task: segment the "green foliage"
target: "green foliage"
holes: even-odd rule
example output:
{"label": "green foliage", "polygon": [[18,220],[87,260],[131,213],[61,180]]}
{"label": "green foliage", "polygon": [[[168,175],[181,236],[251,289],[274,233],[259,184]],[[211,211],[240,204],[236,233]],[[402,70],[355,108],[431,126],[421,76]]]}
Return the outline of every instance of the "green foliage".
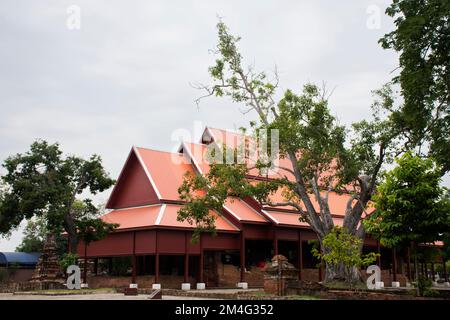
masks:
{"label": "green foliage", "polygon": [[428,297],[434,297],[440,295],[437,291],[432,289],[433,284],[432,280],[426,277],[422,276],[420,276],[418,280],[418,281],[412,283],[413,286],[418,289],[417,292],[419,296]]}
{"label": "green foliage", "polygon": [[28,221],[23,233],[23,237],[22,241],[16,249],[17,252],[42,252],[46,236],[47,235],[45,218],[41,217],[36,217]]}
{"label": "green foliage", "polygon": [[[280,151],[282,156],[286,156],[290,152],[299,153],[302,155],[298,160],[298,167],[304,175],[306,179],[311,179],[318,175],[318,173],[329,171],[330,169],[339,170],[342,159],[339,155],[346,155],[347,150],[344,149],[345,133],[345,128],[337,123],[336,118],[332,116],[328,107],[328,101],[323,98],[323,94],[317,86],[312,84],[306,84],[303,88],[302,94],[296,94],[290,90],[286,91],[282,99],[279,101],[277,111],[278,116],[268,126],[269,129],[277,129],[279,132],[279,137]],[[334,159],[338,159],[338,163],[333,162]],[[321,183],[326,183],[324,179]],[[327,185],[332,181],[327,181]]]}
{"label": "green foliage", "polygon": [[450,132],[449,84],[450,75],[449,71],[450,51],[450,24],[449,20],[450,4],[449,0],[394,0],[385,12],[394,19],[395,30],[385,35],[380,41],[383,49],[392,49],[399,53],[400,57],[399,62],[400,74],[394,78],[393,82],[400,85],[404,104],[394,115],[396,124],[403,132],[408,148],[420,147],[425,143],[429,143],[429,150],[428,155],[433,157],[441,166],[441,175],[450,170]]}
{"label": "green foliage", "polygon": [[[335,226],[332,231],[325,236],[322,240],[322,250],[319,251],[316,247],[313,247],[312,252],[315,257],[322,260],[335,267],[343,266],[345,273],[349,275],[353,270],[354,268],[358,268],[369,265],[375,261],[378,255],[378,254],[372,252],[362,256],[360,252],[363,244],[363,240],[351,234],[341,227]],[[347,275],[346,279],[351,279],[351,277]]]}
{"label": "green foliage", "polygon": [[6,174],[1,178],[6,187],[0,207],[0,234],[6,234],[12,229],[17,227],[23,219],[30,219],[34,217],[44,217],[47,232],[60,235],[64,229],[67,233],[72,244],[70,249],[75,251],[78,239],[77,228],[86,228],[90,223],[92,228],[108,228],[108,224],[103,225],[100,219],[90,217],[98,211],[89,199],[83,200],[83,208],[80,213],[77,204],[77,196],[87,190],[93,195],[103,191],[114,185],[114,180],[104,171],[101,158],[95,154],[87,160],[74,156],[63,157],[58,144],[49,144],[45,141],[36,141],[31,145],[30,150],[23,154],[19,154],[7,158],[3,164]]}
{"label": "green foliage", "polygon": [[[276,191],[279,186],[279,182],[261,182],[254,184],[245,179],[248,169],[245,164],[239,164],[235,162],[231,164],[226,164],[225,161],[219,161],[223,163],[212,162],[209,171],[206,175],[196,175],[189,172],[185,174],[182,185],[179,187],[178,191],[181,200],[185,201],[184,205],[178,212],[177,220],[182,221],[186,220],[195,227],[192,241],[197,242],[201,232],[210,232],[214,234],[216,232],[214,223],[216,218],[216,214],[211,214],[211,210],[220,212],[225,201],[229,197],[233,197],[244,198],[252,195],[259,199],[266,199],[270,193]],[[224,145],[221,156],[226,157],[226,147]]]}
{"label": "green foliage", "polygon": [[[187,202],[179,212],[179,219],[188,221],[198,227],[195,237],[203,230],[214,231],[214,217],[209,210],[220,210],[228,197],[255,198],[261,205],[293,207],[299,213],[302,221],[307,222],[320,240],[333,230],[334,222],[326,191],[346,192],[353,197],[346,209],[344,226],[349,233],[363,239],[365,231],[360,222],[373,193],[383,164],[392,159],[392,154],[396,152],[395,143],[399,131],[391,116],[392,110],[398,109],[394,104],[393,93],[390,87],[386,86],[376,92],[372,118],[353,124],[350,131],[342,126],[330,110],[327,90],[310,83],[305,84],[300,91],[286,90],[277,102],[278,76],[275,70],[273,81],[263,72],[256,72],[253,66],[244,67],[244,61],[238,47],[239,37],[232,35],[224,23],[220,20],[217,25],[218,43],[214,52],[217,61],[209,70],[213,85],[199,85],[198,88],[207,91],[206,95],[198,99],[197,103],[203,98],[209,96],[226,96],[234,102],[244,104],[248,109],[243,112],[256,111],[260,122],[253,121],[249,124],[256,134],[262,130],[278,132],[280,155],[269,155],[269,159],[258,159],[255,167],[260,170],[260,176],[265,176],[264,169],[275,164],[273,157],[284,159],[290,164],[286,171],[279,170],[279,177],[266,181],[257,180],[249,182],[246,177],[250,171],[245,165],[213,163],[209,174],[197,176],[188,174],[179,190],[180,198]],[[278,191],[282,193],[283,199],[275,203],[271,201],[271,195]],[[255,136],[254,141],[260,143]]]}
{"label": "green foliage", "polygon": [[77,265],[78,263],[78,258],[79,258],[77,254],[71,253],[70,252],[64,254],[59,261],[60,266],[64,272],[65,273],[67,269],[70,265]]}
{"label": "green foliage", "polygon": [[[28,221],[25,227],[23,234],[22,242],[16,247],[16,252],[42,252],[45,242],[47,236],[49,232],[47,226],[45,217],[41,216],[42,217],[34,217]],[[67,250],[67,238],[59,233],[54,234],[56,249],[56,253],[60,258]]]}
{"label": "green foliage", "polygon": [[431,243],[438,240],[442,240],[442,235],[450,230],[450,201],[446,196],[446,189],[440,186],[440,169],[432,159],[423,159],[408,152],[396,160],[398,166],[385,174],[383,183],[378,187],[376,196],[374,196],[376,211],[364,221],[367,231],[379,239],[382,245],[392,247],[412,243]]}

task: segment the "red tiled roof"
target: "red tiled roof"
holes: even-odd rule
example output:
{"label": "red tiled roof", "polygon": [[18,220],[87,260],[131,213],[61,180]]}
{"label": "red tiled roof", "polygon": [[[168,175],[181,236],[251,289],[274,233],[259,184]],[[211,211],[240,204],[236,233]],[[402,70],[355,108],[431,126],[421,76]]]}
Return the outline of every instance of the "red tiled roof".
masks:
{"label": "red tiled roof", "polygon": [[225,202],[224,209],[240,221],[253,222],[268,223],[267,219],[243,200],[237,198],[233,198],[229,197]]}
{"label": "red tiled roof", "polygon": [[[268,217],[275,223],[279,225],[293,226],[300,227],[309,227],[309,224],[305,222],[302,222],[298,219],[300,218],[300,214],[281,211],[269,210],[263,210],[263,213]],[[334,225],[341,226],[343,225],[343,219],[341,218],[333,218]]]}
{"label": "red tiled roof", "polygon": [[151,205],[153,206],[148,206],[132,208],[118,209],[112,211],[108,213],[101,217],[102,220],[109,223],[115,223],[119,224],[118,230],[123,229],[136,228],[149,227],[154,225],[161,208],[161,205]]}
{"label": "red tiled roof", "polygon": [[[177,212],[181,207],[181,205],[162,204],[160,205],[155,205],[140,207],[120,209],[114,210],[101,217],[106,222],[119,224],[118,230],[134,228],[141,228],[161,226],[165,227],[186,228],[190,229],[195,228],[195,225],[191,225],[186,221],[177,221]],[[238,229],[222,216],[210,210],[210,214],[216,216],[215,225],[217,231],[238,231]]]}
{"label": "red tiled roof", "polygon": [[[255,152],[250,152],[250,158],[246,159],[247,164],[249,168],[249,175],[257,177],[261,175],[259,169],[255,168],[258,159],[257,150],[254,137],[231,131],[209,127],[204,130],[210,134],[215,143],[219,145],[226,144],[227,148],[231,148],[233,149],[237,148],[243,144],[247,144],[250,149],[254,149]],[[281,178],[286,177],[291,180],[295,179],[293,174],[291,173],[292,169],[292,163],[286,158],[280,157],[276,165],[277,167],[269,171],[267,175],[268,178]]]}
{"label": "red tiled roof", "polygon": [[152,184],[159,194],[161,199],[172,200],[179,200],[178,188],[180,187],[183,181],[183,177],[186,172],[194,172],[192,166],[186,158],[182,154],[159,151],[143,148],[136,147],[135,149],[143,163],[152,180]]}

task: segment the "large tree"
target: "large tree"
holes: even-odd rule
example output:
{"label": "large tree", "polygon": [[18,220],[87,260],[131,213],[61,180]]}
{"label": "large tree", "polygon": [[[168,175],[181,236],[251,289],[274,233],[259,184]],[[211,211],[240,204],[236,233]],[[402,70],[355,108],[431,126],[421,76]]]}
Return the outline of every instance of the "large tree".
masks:
{"label": "large tree", "polygon": [[394,0],[385,12],[394,19],[395,29],[379,40],[384,49],[392,49],[399,53],[399,75],[393,78],[393,82],[400,85],[404,104],[395,112],[394,121],[404,138],[405,144],[405,149],[414,149],[419,154],[433,157],[441,166],[441,176],[450,171],[450,101],[450,74],[449,70],[450,52],[450,2],[446,0]]}
{"label": "large tree", "polygon": [[447,193],[447,189],[441,186],[441,168],[431,159],[423,159],[418,156],[414,156],[411,151],[396,160],[398,166],[384,174],[384,180],[378,187],[378,191],[374,198],[376,211],[363,221],[367,231],[379,239],[382,245],[390,247],[407,246],[413,245],[416,279],[418,279],[417,257],[419,244],[430,244],[436,241],[445,240],[445,235],[450,232],[450,200]]}
{"label": "large tree", "polygon": [[[6,234],[19,225],[22,220],[34,217],[44,217],[47,233],[58,233],[67,232],[71,252],[76,254],[79,237],[79,231],[91,228],[96,229],[100,234],[104,234],[103,230],[112,231],[115,226],[104,222],[96,216],[98,209],[90,199],[77,199],[83,192],[87,191],[93,194],[106,190],[114,184],[114,180],[110,178],[103,168],[101,158],[95,154],[86,160],[76,156],[70,156],[64,157],[57,143],[51,145],[45,141],[36,141],[31,145],[30,150],[22,154],[17,154],[6,159],[3,164],[6,174],[1,178],[6,188],[0,207],[0,234]],[[82,210],[79,206],[82,202]]]}
{"label": "large tree", "polygon": [[[350,134],[329,111],[327,93],[312,84],[306,84],[300,94],[287,89],[278,102],[275,97],[278,89],[278,78],[271,82],[264,72],[255,72],[252,67],[244,68],[244,61],[236,45],[240,38],[231,35],[225,24],[220,21],[217,26],[218,32],[218,44],[215,51],[217,58],[215,65],[209,69],[213,81],[213,85],[199,85],[199,88],[206,90],[206,96],[226,96],[236,103],[241,103],[257,113],[259,121],[250,123],[257,130],[278,130],[280,157],[286,159],[290,164],[289,168],[279,168],[282,175],[269,181],[250,181],[245,178],[249,169],[247,165],[236,163],[232,164],[212,163],[210,171],[205,175],[188,175],[179,190],[182,199],[186,200],[186,204],[179,214],[179,218],[195,222],[200,229],[213,229],[214,218],[208,214],[210,208],[220,209],[228,196],[237,196],[243,198],[250,196],[258,200],[261,204],[275,207],[288,205],[295,209],[317,235],[322,253],[326,254],[330,250],[322,241],[324,237],[334,230],[333,212],[328,203],[328,192],[344,192],[351,195],[347,205],[343,225],[345,231],[362,239],[365,235],[364,226],[361,222],[375,189],[378,176],[384,162],[389,159],[396,133],[392,128],[391,119],[376,112],[373,120],[354,123]],[[325,280],[359,278],[356,267],[351,274],[346,273],[344,265],[334,265],[327,262]],[[388,109],[393,107],[392,93],[387,86],[377,92],[378,99],[374,105],[375,112],[381,107]],[[276,155],[270,155],[269,160],[259,161],[256,166],[261,169],[274,165]],[[284,201],[275,202],[271,201],[271,194],[282,188]],[[196,190],[206,190],[204,194],[198,194]],[[318,209],[314,206],[314,201],[319,204]]]}

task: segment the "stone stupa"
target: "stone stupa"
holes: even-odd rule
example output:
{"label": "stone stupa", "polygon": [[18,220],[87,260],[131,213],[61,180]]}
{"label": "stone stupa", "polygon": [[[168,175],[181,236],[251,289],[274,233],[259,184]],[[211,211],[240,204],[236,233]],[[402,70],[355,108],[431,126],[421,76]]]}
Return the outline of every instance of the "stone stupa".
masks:
{"label": "stone stupa", "polygon": [[62,285],[65,280],[60,268],[59,261],[58,257],[56,253],[56,245],[55,240],[53,235],[47,235],[42,254],[39,259],[32,277],[30,281],[33,282],[45,282],[57,284],[58,283]]}

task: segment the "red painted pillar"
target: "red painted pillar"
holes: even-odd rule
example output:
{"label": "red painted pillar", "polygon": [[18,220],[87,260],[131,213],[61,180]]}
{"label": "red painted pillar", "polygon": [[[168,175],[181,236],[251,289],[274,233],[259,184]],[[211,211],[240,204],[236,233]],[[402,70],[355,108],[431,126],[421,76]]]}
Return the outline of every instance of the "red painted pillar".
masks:
{"label": "red painted pillar", "polygon": [[156,235],[155,236],[156,240],[155,238],[155,283],[158,284],[159,282],[159,256],[158,239],[158,230],[155,230]]}
{"label": "red painted pillar", "polygon": [[319,266],[318,273],[318,277],[320,283],[323,279],[322,270],[322,261],[321,259]]}
{"label": "red painted pillar", "polygon": [[379,255],[377,258],[377,264],[381,271],[381,253],[380,242],[381,241],[377,240],[377,252]]}
{"label": "red painted pillar", "polygon": [[84,262],[83,279],[83,283],[87,284],[87,245],[85,242],[84,258]]}
{"label": "red painted pillar", "polygon": [[95,275],[98,275],[98,263],[99,259],[97,258],[95,258],[94,263],[94,271]]}
{"label": "red painted pillar", "polygon": [[142,257],[142,273],[141,273],[144,277],[146,273],[147,272],[146,268],[147,268],[145,261],[146,256],[144,254]]}
{"label": "red painted pillar", "polygon": [[200,283],[204,283],[203,271],[204,267],[204,260],[203,243],[203,237],[201,233],[200,235],[200,254],[199,271],[199,281]]}
{"label": "red painted pillar", "polygon": [[397,281],[397,263],[396,254],[396,250],[394,247],[392,250],[392,267],[393,277],[393,281]]}
{"label": "red painted pillar", "polygon": [[133,245],[132,262],[132,282],[133,284],[136,283],[136,267],[137,269],[136,262],[135,245],[136,236],[136,232],[133,232]]}
{"label": "red painted pillar", "polygon": [[410,247],[408,247],[407,250],[407,276],[409,281],[411,281],[412,277],[411,269],[411,265],[410,260],[411,260],[410,253]]}
{"label": "red painted pillar", "polygon": [[274,227],[273,232],[273,242],[274,254],[275,256],[279,254],[278,249],[278,244],[277,231]]}
{"label": "red painted pillar", "polygon": [[446,261],[444,257],[442,257],[443,269],[443,271],[445,282],[448,282],[449,281],[448,276],[446,265]]}
{"label": "red painted pillar", "polygon": [[435,273],[434,262],[431,262],[431,268],[432,276],[432,280],[435,281]]}
{"label": "red painted pillar", "polygon": [[298,280],[302,280],[303,258],[302,243],[302,235],[300,229],[298,232]]}
{"label": "red painted pillar", "polygon": [[241,234],[240,253],[240,269],[241,267],[240,274],[240,282],[245,282],[245,241],[244,232],[242,229]]}
{"label": "red painted pillar", "polygon": [[186,230],[185,232],[185,243],[184,268],[184,283],[188,283],[189,273],[189,262],[188,245],[188,236]]}

